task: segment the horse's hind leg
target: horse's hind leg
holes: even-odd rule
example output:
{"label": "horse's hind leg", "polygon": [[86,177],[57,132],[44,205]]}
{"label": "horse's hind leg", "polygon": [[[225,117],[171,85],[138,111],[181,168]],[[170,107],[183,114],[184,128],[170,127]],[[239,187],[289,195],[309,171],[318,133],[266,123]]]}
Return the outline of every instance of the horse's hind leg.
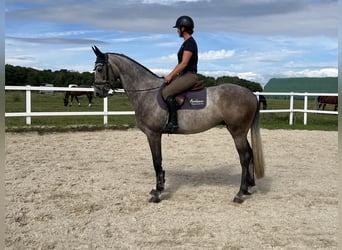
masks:
{"label": "horse's hind leg", "polygon": [[81,105],[77,96],[75,96],[76,101],[77,101],[79,107]]}
{"label": "horse's hind leg", "polygon": [[247,139],[247,134],[245,133],[240,134],[236,135],[228,128],[231,133],[233,137],[236,148],[238,152],[241,166],[242,169],[241,182],[239,191],[236,196],[235,196],[233,201],[238,203],[242,203],[243,201],[243,195],[250,195],[249,191],[248,190],[249,187],[255,186],[254,173],[254,171],[252,161],[252,150],[249,143]]}

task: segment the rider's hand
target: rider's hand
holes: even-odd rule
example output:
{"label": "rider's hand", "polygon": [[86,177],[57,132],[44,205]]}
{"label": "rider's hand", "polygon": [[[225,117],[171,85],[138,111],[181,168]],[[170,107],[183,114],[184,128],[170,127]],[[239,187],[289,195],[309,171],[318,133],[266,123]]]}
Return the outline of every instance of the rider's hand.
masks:
{"label": "rider's hand", "polygon": [[172,76],[169,75],[164,78],[164,83],[169,84],[172,80]]}

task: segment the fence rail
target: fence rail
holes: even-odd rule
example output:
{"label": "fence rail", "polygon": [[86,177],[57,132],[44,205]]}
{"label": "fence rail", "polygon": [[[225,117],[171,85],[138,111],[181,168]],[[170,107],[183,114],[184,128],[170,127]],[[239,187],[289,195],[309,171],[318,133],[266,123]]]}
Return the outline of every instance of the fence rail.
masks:
{"label": "fence rail", "polygon": [[[103,116],[103,122],[105,125],[108,124],[108,116],[113,115],[133,115],[136,113],[133,111],[108,111],[108,98],[103,98],[103,111],[97,111],[71,112],[31,112],[31,91],[47,91],[51,92],[56,91],[81,91],[94,92],[93,88],[87,88],[73,87],[72,89],[68,87],[58,87],[32,86],[28,85],[26,86],[5,86],[5,90],[20,91],[26,91],[26,112],[17,112],[5,113],[5,117],[26,117],[26,124],[31,126],[31,117],[35,117],[62,116]],[[290,102],[289,109],[284,109],[262,110],[259,112],[264,113],[289,113],[289,124],[293,126],[294,113],[304,113],[304,125],[308,124],[307,123],[307,117],[308,113],[314,113],[336,115],[338,114],[338,111],[333,111],[313,110],[308,109],[308,97],[313,96],[338,96],[338,93],[306,93],[284,92],[255,92],[254,94],[259,98],[260,95],[269,96],[290,96]],[[304,96],[304,105],[303,109],[294,109],[294,96]]]}

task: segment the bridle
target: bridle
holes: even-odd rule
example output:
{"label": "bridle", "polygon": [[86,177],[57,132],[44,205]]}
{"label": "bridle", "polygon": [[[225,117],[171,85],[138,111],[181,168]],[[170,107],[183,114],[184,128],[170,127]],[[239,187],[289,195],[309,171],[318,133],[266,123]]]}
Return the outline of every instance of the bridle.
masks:
{"label": "bridle", "polygon": [[115,77],[115,81],[116,80],[120,77],[116,77],[116,75],[113,69],[108,63],[108,54],[103,54],[103,56],[97,56],[97,58],[95,64],[94,71],[96,71],[98,67],[104,67],[106,75],[104,80],[102,81],[95,81],[94,84],[98,85],[102,85],[106,84],[112,86],[111,82],[109,80],[109,70],[111,70],[111,71]]}

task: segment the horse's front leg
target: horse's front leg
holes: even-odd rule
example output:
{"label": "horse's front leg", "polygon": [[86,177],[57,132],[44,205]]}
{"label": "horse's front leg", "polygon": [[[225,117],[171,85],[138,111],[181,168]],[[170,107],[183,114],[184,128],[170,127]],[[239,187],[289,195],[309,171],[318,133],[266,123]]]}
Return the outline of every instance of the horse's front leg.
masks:
{"label": "horse's front leg", "polygon": [[71,95],[70,100],[69,106],[72,106],[73,100],[73,95]]}
{"label": "horse's front leg", "polygon": [[88,95],[88,107],[91,107],[92,105],[92,95],[90,95],[92,94]]}
{"label": "horse's front leg", "polygon": [[150,200],[150,202],[152,202],[157,203],[161,201],[160,196],[165,187],[165,171],[163,171],[162,165],[162,161],[161,140],[161,134],[159,133],[152,133],[147,135],[148,140],[152,155],[154,170],[155,168],[156,180],[156,189],[153,189],[150,193],[152,196]]}

